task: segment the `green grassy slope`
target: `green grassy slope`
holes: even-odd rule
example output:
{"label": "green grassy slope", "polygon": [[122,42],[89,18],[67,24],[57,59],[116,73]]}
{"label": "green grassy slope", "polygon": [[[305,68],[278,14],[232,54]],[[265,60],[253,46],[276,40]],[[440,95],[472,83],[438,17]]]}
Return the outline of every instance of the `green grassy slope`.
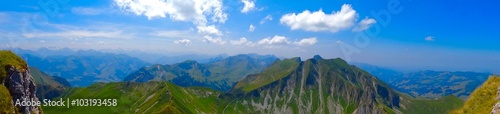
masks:
{"label": "green grassy slope", "polygon": [[29,69],[32,76],[34,80],[37,87],[37,97],[40,99],[51,99],[57,97],[59,97],[66,89],[70,87],[70,85],[68,81],[63,78],[54,76],[48,76],[44,73],[38,69],[33,67],[30,67]]}
{"label": "green grassy slope", "polygon": [[244,91],[242,92],[248,92],[255,89],[266,85],[270,83],[280,79],[288,75],[294,70],[297,68],[300,62],[300,58],[292,58],[290,59],[286,59],[278,61],[274,63],[269,67],[263,70],[263,72],[255,75],[251,75],[247,78],[243,80],[236,84],[234,88],[235,90],[240,89]]}
{"label": "green grassy slope", "polygon": [[401,103],[405,106],[401,107],[401,111],[406,114],[443,114],[448,113],[454,109],[461,107],[463,105],[463,101],[459,98],[455,96],[452,95],[443,97],[440,98],[435,100],[427,99],[417,99],[406,97],[408,99]]}
{"label": "green grassy slope", "polygon": [[13,53],[13,52],[5,50],[0,50],[0,82],[4,81],[3,80],[7,75],[7,71],[4,69],[9,66],[13,66],[19,70],[23,69],[27,69],[27,63],[21,58]]}
{"label": "green grassy slope", "polygon": [[457,114],[475,113],[480,114],[485,114],[490,113],[490,112],[497,101],[494,99],[498,96],[497,93],[497,89],[500,85],[500,77],[498,76],[490,76],[486,82],[485,82],[471,94],[470,98],[465,102],[464,106],[460,108],[453,111],[452,113]]}
{"label": "green grassy slope", "polygon": [[46,113],[89,113],[93,112],[104,113],[179,113],[203,113],[216,112],[216,97],[219,93],[210,89],[202,88],[182,88],[167,82],[149,82],[145,83],[121,82],[119,83],[108,83],[106,84],[102,83],[94,84],[86,88],[73,88],[69,90],[67,95],[62,96],[63,98],[76,99],[86,99],[90,98],[99,99],[117,99],[117,106],[113,107],[98,106],[88,107],[70,107],[69,109],[65,107],[42,107]]}

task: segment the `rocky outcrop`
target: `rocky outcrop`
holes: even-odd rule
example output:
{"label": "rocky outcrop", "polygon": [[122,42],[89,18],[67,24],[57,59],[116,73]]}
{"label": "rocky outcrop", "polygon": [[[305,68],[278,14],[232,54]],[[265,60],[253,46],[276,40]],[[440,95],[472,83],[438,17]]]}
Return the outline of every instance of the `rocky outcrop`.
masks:
{"label": "rocky outcrop", "polygon": [[[16,104],[16,100],[23,101],[29,101],[33,100],[34,101],[38,101],[38,99],[36,96],[36,88],[35,83],[28,69],[23,69],[19,70],[12,66],[8,67],[4,69],[7,71],[7,75],[5,79],[4,80],[4,85],[6,86],[10,93],[12,97],[12,104]],[[42,110],[37,106],[16,106],[19,110],[20,113],[26,114],[30,114],[35,113],[37,114],[41,112],[40,110]]]}
{"label": "rocky outcrop", "polygon": [[[493,107],[492,112],[491,110],[490,114],[499,114],[500,112],[500,102],[497,102]],[[496,101],[500,100],[500,86],[498,86],[497,91],[497,97],[495,99]]]}

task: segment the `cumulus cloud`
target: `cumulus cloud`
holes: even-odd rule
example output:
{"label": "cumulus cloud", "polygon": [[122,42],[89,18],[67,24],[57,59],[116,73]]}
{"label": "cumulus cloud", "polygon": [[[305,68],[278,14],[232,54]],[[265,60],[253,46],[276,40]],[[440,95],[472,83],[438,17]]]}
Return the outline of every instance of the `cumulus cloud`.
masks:
{"label": "cumulus cloud", "polygon": [[183,30],[185,31],[177,30],[173,30],[169,31],[156,31],[151,33],[150,35],[161,37],[172,38],[185,38],[183,39],[189,38],[193,38],[193,34],[192,31]]}
{"label": "cumulus cloud", "polygon": [[211,35],[222,36],[222,32],[217,29],[214,25],[209,25],[211,26],[199,26],[197,27],[198,31],[198,33],[204,34],[207,35]]}
{"label": "cumulus cloud", "polygon": [[182,40],[178,40],[174,41],[175,44],[179,44],[183,45],[188,46],[192,43],[190,40],[186,39],[180,39]]}
{"label": "cumulus cloud", "polygon": [[362,20],[361,20],[356,27],[355,27],[351,30],[355,32],[363,31],[369,28],[374,24],[376,23],[376,20],[371,18],[366,18]]}
{"label": "cumulus cloud", "polygon": [[252,23],[249,27],[249,30],[247,31],[252,32],[255,30],[255,26],[253,26]]}
{"label": "cumulus cloud", "polygon": [[263,24],[268,21],[272,21],[273,19],[271,15],[268,15],[262,19],[262,20],[258,23]]}
{"label": "cumulus cloud", "polygon": [[255,46],[255,44],[253,42],[249,41],[244,37],[243,37],[238,40],[233,40],[229,42],[233,45],[242,45],[251,46]]}
{"label": "cumulus cloud", "polygon": [[215,23],[224,23],[228,19],[228,15],[223,11],[223,7],[222,0],[114,0],[115,5],[122,9],[122,11],[132,12],[137,15],[143,15],[149,18],[147,19],[160,18],[165,18],[168,16],[171,20],[178,21],[183,21],[190,22],[194,23],[197,27],[199,33],[206,35],[215,35],[219,36],[223,34],[213,25],[207,25],[208,22]]}
{"label": "cumulus cloud", "polygon": [[289,26],[292,30],[296,30],[301,29],[307,31],[314,31],[312,32],[325,31],[336,32],[340,30],[352,27],[357,19],[358,15],[355,10],[350,6],[352,5],[344,4],[341,8],[341,10],[336,12],[332,12],[331,14],[325,14],[321,9],[318,11],[311,12],[308,10],[306,10],[301,13],[295,14],[297,13],[291,13],[283,15],[280,20],[280,23]]}
{"label": "cumulus cloud", "polygon": [[244,3],[244,6],[241,10],[242,13],[247,13],[252,10],[253,10],[257,9],[255,7],[255,1],[251,0],[242,0],[240,1]]}
{"label": "cumulus cloud", "polygon": [[223,38],[218,37],[216,38],[206,35],[205,34],[203,42],[212,43],[218,44],[222,45],[226,43],[226,42],[221,39]]}
{"label": "cumulus cloud", "polygon": [[290,41],[290,39],[284,36],[274,35],[276,36],[271,37],[267,37],[260,40],[256,42],[255,43],[248,40],[247,38],[243,37],[238,40],[232,40],[229,42],[233,45],[239,45],[252,47],[257,46],[261,46],[265,48],[280,48],[286,46],[307,46],[316,44],[318,42],[316,37],[305,38],[297,41]]}
{"label": "cumulus cloud", "polygon": [[435,37],[431,36],[428,36],[424,39],[427,41],[435,41]]}
{"label": "cumulus cloud", "polygon": [[311,38],[307,38],[301,39],[300,41],[296,41],[292,43],[295,45],[302,46],[306,46],[313,45],[317,43],[317,39],[316,37],[312,37]]}
{"label": "cumulus cloud", "polygon": [[281,36],[275,35],[275,36],[271,38],[272,37],[268,37],[263,39],[259,41],[258,40],[258,44],[263,45],[261,44],[274,45],[281,45],[288,44],[290,43],[288,39],[289,38],[283,37],[285,36]]}
{"label": "cumulus cloud", "polygon": [[169,1],[163,0],[114,0],[116,6],[120,7],[121,9],[126,11],[131,12],[137,15],[144,15],[148,17],[148,19],[157,18],[165,18],[168,14],[171,19],[175,20],[184,21],[192,21],[197,24],[205,24],[207,21],[207,16],[211,16],[212,21],[224,23],[227,19],[227,15],[222,9],[222,0],[167,0]]}

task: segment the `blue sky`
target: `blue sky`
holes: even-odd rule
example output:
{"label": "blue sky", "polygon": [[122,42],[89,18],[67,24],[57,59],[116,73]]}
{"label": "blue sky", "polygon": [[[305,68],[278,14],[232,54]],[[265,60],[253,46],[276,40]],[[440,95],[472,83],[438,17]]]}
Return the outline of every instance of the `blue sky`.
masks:
{"label": "blue sky", "polygon": [[147,0],[50,0],[18,1],[0,0],[0,44],[0,48],[18,47],[28,49],[34,49],[42,47],[68,47],[74,49],[109,49],[140,50],[168,54],[172,53],[225,54],[233,55],[243,53],[273,54],[283,57],[298,57],[309,58],[316,54],[329,58],[340,57],[349,61],[362,62],[399,69],[414,70],[422,69],[476,71],[500,73],[500,31],[498,22],[500,14],[497,1],[485,1],[463,0],[459,1],[429,0],[389,0],[373,1],[351,0],[227,0],[177,0],[169,1]]}

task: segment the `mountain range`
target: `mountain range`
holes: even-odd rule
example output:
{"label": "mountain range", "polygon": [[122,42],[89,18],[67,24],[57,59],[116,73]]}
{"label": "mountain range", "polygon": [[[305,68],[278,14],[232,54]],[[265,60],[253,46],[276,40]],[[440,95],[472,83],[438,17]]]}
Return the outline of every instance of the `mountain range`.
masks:
{"label": "mountain range", "polygon": [[68,55],[57,55],[39,56],[35,53],[27,54],[19,54],[29,65],[35,67],[49,75],[54,76],[59,76],[69,81],[72,86],[87,86],[96,82],[114,82],[123,80],[124,77],[130,73],[144,66],[150,65],[150,64],[139,59],[122,54],[103,53],[98,51],[90,50],[86,51],[80,50]]}
{"label": "mountain range", "polygon": [[[66,98],[73,99],[93,98],[98,99],[116,99],[117,106],[109,107],[41,107],[45,113],[89,113],[93,112],[106,113],[410,113],[448,113],[454,109],[453,113],[471,112],[471,102],[483,101],[474,99],[490,98],[490,91],[492,87],[488,86],[487,92],[476,92],[484,90],[476,90],[464,106],[462,100],[464,95],[471,94],[463,91],[471,91],[475,89],[474,85],[481,86],[482,74],[469,72],[424,71],[409,73],[403,73],[392,70],[375,67],[368,68],[360,65],[352,65],[339,58],[331,59],[325,59],[318,55],[306,60],[297,57],[285,59],[279,59],[272,55],[242,54],[233,56],[214,58],[210,62],[202,63],[192,60],[188,60],[179,63],[162,65],[144,65],[129,73],[123,78],[123,82],[107,81],[94,81],[87,87],[70,87],[74,84],[57,75],[52,76],[28,62],[24,62],[20,57],[12,59],[0,59],[0,63],[22,68],[26,68],[36,87],[35,95],[40,99]],[[78,52],[68,56],[47,56],[38,60],[35,55],[25,54],[21,56],[35,56],[33,57],[24,57],[29,61],[45,61],[52,64],[63,64],[74,63],[90,65],[97,64],[87,60],[112,60],[113,54],[103,53],[91,56],[97,52],[82,52]],[[9,99],[0,99],[0,109],[9,112],[16,109],[9,107],[8,101],[18,97],[13,96]],[[10,90],[8,85],[0,88],[0,96],[10,96]],[[72,68],[91,69],[96,67],[84,67],[85,65],[70,67],[64,66],[52,67],[61,70]],[[110,62],[126,61],[122,64],[127,64],[128,57],[122,58],[118,57]],[[427,96],[426,92],[428,93],[443,92],[435,96]],[[106,59],[97,59],[93,57],[100,57]],[[71,69],[64,72],[72,73]],[[110,61],[101,61],[102,64]],[[483,86],[488,85],[488,80]],[[6,75],[2,73],[2,78]]]}
{"label": "mountain range", "polygon": [[189,60],[180,63],[169,65],[161,65],[157,64],[149,67],[145,67],[141,68],[137,71],[125,77],[124,82],[136,82],[159,81],[169,81],[177,85],[184,86],[196,86],[209,87],[215,89],[215,90],[226,91],[230,89],[234,83],[242,79],[247,75],[257,73],[275,61],[278,60],[276,56],[270,55],[244,54],[239,55],[231,56],[224,59],[215,61],[208,63],[198,63],[197,61]]}
{"label": "mountain range", "polygon": [[[63,107],[43,107],[46,112],[54,112],[79,113],[90,110],[103,113],[218,113],[445,113],[460,106],[463,102],[455,96],[449,96],[436,100],[418,100],[397,92],[375,77],[355,66],[350,65],[342,59],[324,59],[319,56],[303,61],[299,58],[294,58],[279,60],[274,62],[260,72],[246,76],[227,92],[216,91],[210,88],[195,86],[182,87],[168,81],[126,82],[97,83],[85,88],[73,88],[61,97],[73,99],[80,98],[117,98],[118,106],[114,107],[73,107],[68,109]],[[203,74],[201,66],[205,66],[189,60],[189,68],[195,69],[199,74]],[[176,67],[183,66],[179,63]],[[196,69],[192,65],[198,66]]]}
{"label": "mountain range", "polygon": [[436,71],[430,70],[411,72],[405,73],[390,69],[367,64],[355,63],[355,65],[360,67],[388,84],[393,88],[397,90],[402,92],[407,93],[412,96],[416,97],[433,98],[431,99],[439,98],[445,96],[452,95],[457,96],[464,100],[468,98],[471,93],[484,82],[486,81],[491,74],[489,73],[467,72],[455,71],[456,72],[446,71]]}

